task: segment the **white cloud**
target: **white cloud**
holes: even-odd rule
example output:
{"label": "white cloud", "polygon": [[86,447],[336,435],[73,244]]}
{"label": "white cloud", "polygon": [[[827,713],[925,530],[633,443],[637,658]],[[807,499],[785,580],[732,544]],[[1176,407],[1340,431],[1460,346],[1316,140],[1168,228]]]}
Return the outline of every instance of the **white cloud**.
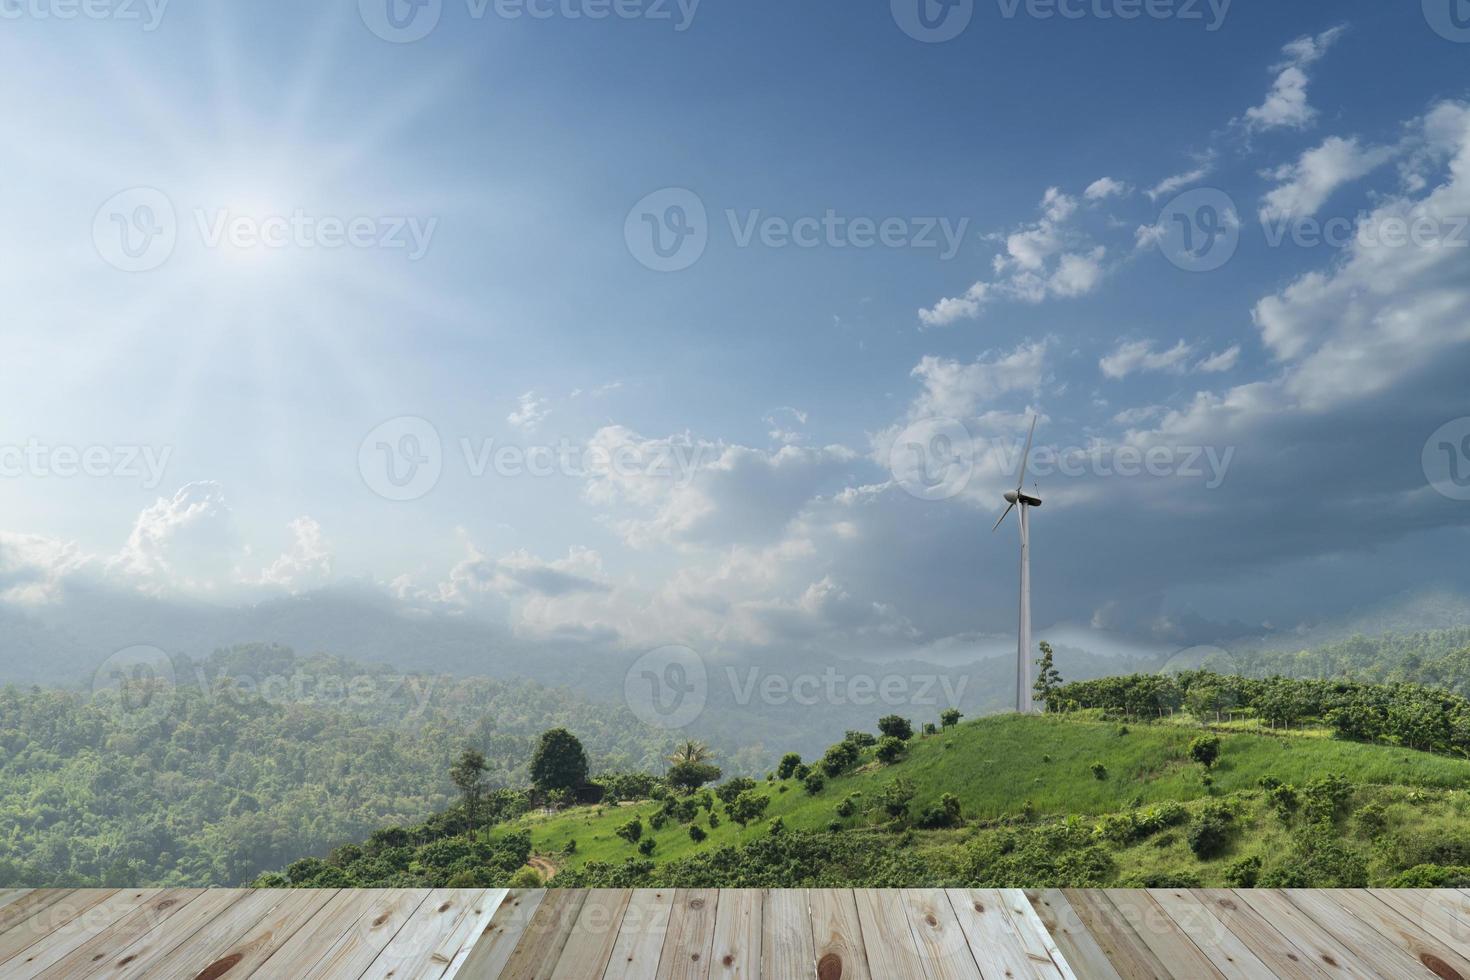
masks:
{"label": "white cloud", "polygon": [[161,592],[175,590],[210,593],[239,580],[239,563],[250,551],[242,542],[221,485],[208,480],[185,485],[171,498],[161,498],[140,513],[122,551],[109,562],[109,570],[127,577],[146,591]]}
{"label": "white cloud", "polygon": [[1198,362],[1194,367],[1194,371],[1201,373],[1223,373],[1232,370],[1238,362],[1242,350],[1239,344],[1232,346],[1225,350],[1208,356]]}
{"label": "white cloud", "polygon": [[910,418],[939,417],[959,419],[975,415],[979,409],[1002,395],[1013,392],[1032,392],[1040,386],[1047,372],[1047,341],[1022,344],[1008,353],[988,352],[975,361],[967,363],[933,356],[925,356],[911,372],[911,376],[920,380],[923,389],[910,408]]}
{"label": "white cloud", "polygon": [[1208,177],[1213,169],[1213,160],[1207,160],[1191,170],[1166,178],[1150,189],[1147,193],[1151,200],[1157,200],[1163,197],[1171,195]]}
{"label": "white cloud", "polygon": [[1319,146],[1304,153],[1297,163],[1284,166],[1271,174],[1282,183],[1266,195],[1260,213],[1261,221],[1298,220],[1315,215],[1337,188],[1366,175],[1389,161],[1397,151],[1391,147],[1362,147],[1356,138],[1345,139],[1332,136]]}
{"label": "white cloud", "polygon": [[1321,59],[1346,29],[1340,26],[1315,36],[1305,36],[1287,44],[1283,50],[1288,59],[1272,69],[1278,73],[1272,88],[1262,105],[1248,109],[1245,115],[1245,125],[1248,130],[1261,131],[1279,128],[1303,129],[1316,118],[1316,110],[1309,104],[1307,93],[1310,78],[1304,69]]}
{"label": "white cloud", "polygon": [[294,592],[322,586],[331,580],[333,568],[333,552],[322,531],[320,524],[310,516],[301,516],[292,521],[289,526],[293,536],[293,545],[262,571],[260,578],[262,584],[280,586]]}
{"label": "white cloud", "polygon": [[1086,188],[1084,195],[1088,200],[1097,201],[1116,196],[1125,196],[1131,192],[1131,188],[1125,183],[1110,177],[1102,177],[1095,181]]}
{"label": "white cloud", "polygon": [[81,552],[75,544],[39,536],[0,531],[0,601],[26,605],[34,605],[56,601],[60,596],[66,582],[71,577],[92,567],[93,561]]}
{"label": "white cloud", "polygon": [[1194,353],[1194,346],[1181,340],[1168,350],[1156,351],[1151,341],[1121,342],[1114,351],[1100,359],[1099,368],[1106,377],[1117,380],[1139,372],[1154,372],[1183,373],[1189,359]]}
{"label": "white cloud", "polygon": [[989,303],[1000,298],[1037,305],[1048,298],[1075,298],[1094,291],[1105,276],[1106,247],[1097,244],[1071,220],[1078,214],[1078,200],[1055,187],[1046,190],[1040,204],[1041,218],[1004,236],[1005,250],[993,258],[994,282],[975,282],[961,296],[944,298],[918,313],[922,327],[946,327],[962,319],[977,319]]}
{"label": "white cloud", "polygon": [[530,431],[536,428],[549,414],[548,402],[544,399],[538,398],[534,391],[528,391],[519,397],[517,409],[507,416],[507,422],[511,425],[526,431]]}

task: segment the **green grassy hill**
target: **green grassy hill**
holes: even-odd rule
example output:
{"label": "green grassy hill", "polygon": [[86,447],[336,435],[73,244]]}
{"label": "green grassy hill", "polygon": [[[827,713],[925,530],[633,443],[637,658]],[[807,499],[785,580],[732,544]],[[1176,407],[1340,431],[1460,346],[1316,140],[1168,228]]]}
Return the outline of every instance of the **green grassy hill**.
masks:
{"label": "green grassy hill", "polygon": [[[694,843],[686,825],[671,819],[658,831],[645,826],[644,836],[655,839],[654,861],[680,860],[725,844],[738,845],[768,836],[771,822],[779,817],[787,831],[829,831],[839,801],[855,793],[865,802],[876,801],[895,779],[911,779],[915,792],[911,808],[918,813],[948,792],[959,798],[967,829],[920,834],[932,843],[972,838],[991,826],[1020,819],[1029,800],[1032,823],[1073,815],[1092,818],[1168,801],[1195,803],[1236,796],[1252,810],[1264,795],[1262,778],[1302,787],[1329,773],[1342,774],[1366,796],[1409,797],[1413,791],[1457,813],[1470,813],[1470,761],[1387,746],[1335,741],[1309,730],[1287,736],[1222,733],[1220,757],[1210,771],[1191,760],[1188,747],[1200,729],[1177,724],[1123,725],[1087,718],[1007,715],[967,722],[938,735],[913,739],[906,759],[884,766],[867,756],[855,773],[828,779],[820,792],[811,796],[797,779],[761,783],[757,790],[772,798],[763,820],[743,828],[726,818],[712,829],[703,815],[696,820],[708,833],[704,842]],[[637,814],[646,826],[662,806],[656,801],[616,806],[575,808],[552,815],[528,814],[511,827],[530,831],[533,849],[560,868],[575,869],[594,861],[616,863],[640,856],[634,846],[613,833]],[[883,824],[885,813],[859,813],[840,822],[845,831]],[[1101,762],[1107,773],[1099,780],[1090,769]],[[1245,846],[1241,854],[1265,849]]]}

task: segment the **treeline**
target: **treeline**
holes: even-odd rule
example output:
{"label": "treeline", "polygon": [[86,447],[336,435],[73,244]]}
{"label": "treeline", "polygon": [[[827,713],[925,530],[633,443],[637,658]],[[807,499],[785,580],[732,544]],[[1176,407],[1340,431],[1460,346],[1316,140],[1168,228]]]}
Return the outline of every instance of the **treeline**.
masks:
{"label": "treeline", "polygon": [[[1285,676],[1323,680],[1345,678],[1374,683],[1411,683],[1443,688],[1462,695],[1470,695],[1470,626],[1370,636],[1359,636],[1301,651],[1248,651],[1231,654],[1230,672],[1253,677]],[[1220,665],[1204,664],[1218,669]]]}
{"label": "treeline", "polygon": [[1309,680],[1275,677],[1261,679],[1217,674],[1210,671],[1187,671],[1172,675],[1132,675],[1069,683],[1056,688],[1047,702],[1048,711],[1100,709],[1109,714],[1132,719],[1160,718],[1183,709],[1203,721],[1250,717],[1276,728],[1288,729],[1310,724],[1329,727],[1338,738],[1368,742],[1383,740],[1413,749],[1470,757],[1470,700],[1449,691],[1407,683],[1376,684],[1346,680]]}
{"label": "treeline", "polygon": [[483,781],[490,787],[525,786],[535,740],[548,723],[575,719],[594,767],[644,768],[660,760],[675,741],[670,734],[641,725],[626,710],[532,683],[409,675],[329,657],[300,658],[283,647],[244,647],[174,666],[174,682],[132,702],[138,691],[76,691],[0,688],[0,886],[232,885],[386,826],[416,822],[449,806],[458,794],[447,774],[458,750],[473,744],[484,758]]}

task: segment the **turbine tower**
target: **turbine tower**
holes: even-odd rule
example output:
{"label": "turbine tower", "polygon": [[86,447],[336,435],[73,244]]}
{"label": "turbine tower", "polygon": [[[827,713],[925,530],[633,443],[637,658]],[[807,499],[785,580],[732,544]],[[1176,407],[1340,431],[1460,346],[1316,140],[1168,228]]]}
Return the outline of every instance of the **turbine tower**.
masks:
{"label": "turbine tower", "polygon": [[1020,534],[1020,586],[1016,692],[1016,712],[1033,714],[1034,708],[1031,675],[1031,630],[1029,552],[1029,508],[1043,506],[1040,497],[1025,494],[1022,490],[1037,419],[1034,415],[1021,460],[1017,489],[1004,495],[1009,505],[993,528],[993,534],[1013,509],[1019,508],[1018,518]]}

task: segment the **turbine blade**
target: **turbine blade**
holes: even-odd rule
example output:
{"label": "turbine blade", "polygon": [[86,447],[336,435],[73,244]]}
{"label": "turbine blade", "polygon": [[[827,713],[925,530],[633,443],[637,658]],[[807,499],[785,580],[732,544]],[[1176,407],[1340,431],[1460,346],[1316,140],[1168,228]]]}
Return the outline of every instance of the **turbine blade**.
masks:
{"label": "turbine blade", "polygon": [[994,533],[1005,519],[1016,506],[1017,505],[1012,502],[998,520],[992,529],[992,533]]}
{"label": "turbine blade", "polygon": [[1017,488],[1018,492],[1023,488],[1029,455],[1038,418],[1039,417],[1033,414],[1033,420],[1030,429],[1021,461]]}

